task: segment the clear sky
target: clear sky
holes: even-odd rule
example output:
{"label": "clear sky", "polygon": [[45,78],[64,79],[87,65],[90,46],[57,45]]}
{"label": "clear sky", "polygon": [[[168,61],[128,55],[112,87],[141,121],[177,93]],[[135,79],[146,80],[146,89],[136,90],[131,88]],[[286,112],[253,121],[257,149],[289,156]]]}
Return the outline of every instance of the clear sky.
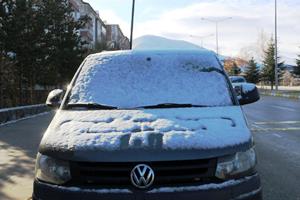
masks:
{"label": "clear sky", "polygon": [[[232,56],[250,54],[256,57],[258,42],[262,36],[269,39],[274,33],[274,0],[136,0],[136,5],[134,38],[144,35],[157,35],[175,39],[182,39],[201,45],[201,41],[200,36],[210,35],[215,33],[215,28],[213,23],[201,20],[204,17],[217,19],[227,17],[232,17],[232,19],[221,23],[219,27],[220,36],[220,51],[223,55]],[[279,46],[279,54],[283,60],[291,64],[295,64],[295,59],[300,52],[300,0],[278,0]],[[132,0],[84,0],[91,4],[95,10],[99,10],[101,18],[109,23],[119,23],[125,35],[129,36],[130,24],[131,6]],[[203,39],[203,46],[210,49],[215,49],[215,35]]]}

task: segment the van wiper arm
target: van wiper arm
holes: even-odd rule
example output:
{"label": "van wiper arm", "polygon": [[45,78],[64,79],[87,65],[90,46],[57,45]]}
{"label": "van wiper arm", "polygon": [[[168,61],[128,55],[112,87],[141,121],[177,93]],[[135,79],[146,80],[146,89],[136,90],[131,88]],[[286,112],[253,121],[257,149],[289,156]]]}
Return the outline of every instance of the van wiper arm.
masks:
{"label": "van wiper arm", "polygon": [[68,104],[67,107],[70,108],[81,108],[94,109],[107,110],[111,110],[118,109],[118,107],[103,105],[95,103],[88,103],[80,104],[82,103],[78,104],[74,103],[75,104]]}
{"label": "van wiper arm", "polygon": [[138,107],[141,108],[148,109],[163,108],[183,108],[198,107],[207,107],[202,105],[185,104],[167,103],[162,103],[164,104],[160,104],[147,106]]}

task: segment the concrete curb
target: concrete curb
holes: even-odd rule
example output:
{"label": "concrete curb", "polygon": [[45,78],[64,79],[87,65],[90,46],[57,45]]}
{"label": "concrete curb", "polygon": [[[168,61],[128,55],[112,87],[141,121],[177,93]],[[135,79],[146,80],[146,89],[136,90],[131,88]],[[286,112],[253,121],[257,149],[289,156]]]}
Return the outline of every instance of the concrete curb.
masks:
{"label": "concrete curb", "polygon": [[2,109],[0,109],[0,124],[2,124],[6,123],[10,121],[13,121],[24,118],[34,115],[49,111],[50,109],[44,104],[38,104],[40,105],[35,105],[18,107]]}

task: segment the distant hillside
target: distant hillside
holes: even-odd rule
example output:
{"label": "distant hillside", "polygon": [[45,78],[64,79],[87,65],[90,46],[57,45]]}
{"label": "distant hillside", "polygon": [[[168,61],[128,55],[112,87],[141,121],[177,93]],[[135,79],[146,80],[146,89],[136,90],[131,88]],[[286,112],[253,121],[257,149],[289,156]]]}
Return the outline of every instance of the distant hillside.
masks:
{"label": "distant hillside", "polygon": [[202,50],[205,48],[201,48],[201,47],[189,42],[181,40],[176,40],[168,39],[163,37],[151,35],[147,35],[138,38],[133,41],[133,49],[144,50],[168,50],[172,49],[177,50],[175,49],[192,50]]}

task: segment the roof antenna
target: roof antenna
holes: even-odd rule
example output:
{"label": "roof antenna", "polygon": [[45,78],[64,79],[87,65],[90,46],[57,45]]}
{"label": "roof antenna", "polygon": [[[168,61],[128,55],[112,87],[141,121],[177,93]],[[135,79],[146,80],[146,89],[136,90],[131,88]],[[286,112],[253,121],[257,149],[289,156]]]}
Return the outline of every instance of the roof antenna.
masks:
{"label": "roof antenna", "polygon": [[132,7],[131,22],[131,26],[130,41],[130,48],[132,51],[133,39],[133,32],[134,20],[135,6],[135,0],[133,0],[132,3]]}

